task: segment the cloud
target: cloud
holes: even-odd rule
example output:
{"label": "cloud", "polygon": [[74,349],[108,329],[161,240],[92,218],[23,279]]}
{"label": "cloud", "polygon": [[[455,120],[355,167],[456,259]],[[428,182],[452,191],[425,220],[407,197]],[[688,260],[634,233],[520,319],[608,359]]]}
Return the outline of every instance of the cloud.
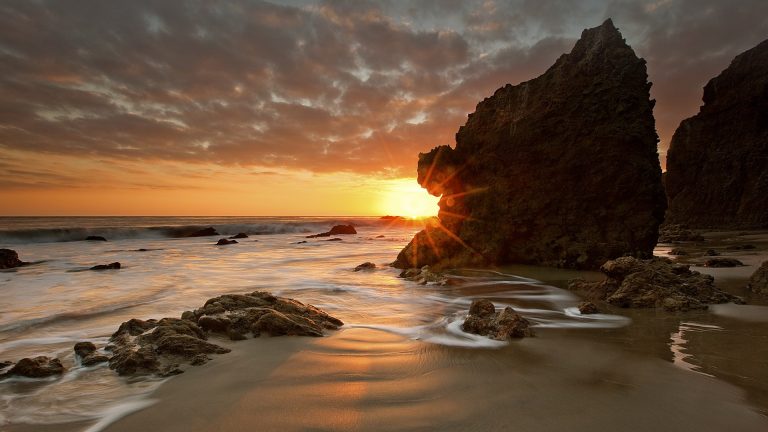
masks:
{"label": "cloud", "polygon": [[636,51],[647,58],[662,146],[666,146],[676,125],[700,105],[701,87],[736,55],[768,36],[768,3],[756,0],[729,4],[714,0],[577,2],[523,0],[519,1],[317,2],[297,1],[288,3],[196,1],[174,2],[28,1],[4,1],[0,8],[0,147],[36,155],[57,155],[131,162],[161,161],[255,167],[257,173],[285,168],[324,172],[349,172],[392,177],[413,175],[417,153],[453,141],[454,133],[481,99],[508,82],[514,84],[539,76],[561,54],[568,51],[583,28],[595,26],[611,15]]}

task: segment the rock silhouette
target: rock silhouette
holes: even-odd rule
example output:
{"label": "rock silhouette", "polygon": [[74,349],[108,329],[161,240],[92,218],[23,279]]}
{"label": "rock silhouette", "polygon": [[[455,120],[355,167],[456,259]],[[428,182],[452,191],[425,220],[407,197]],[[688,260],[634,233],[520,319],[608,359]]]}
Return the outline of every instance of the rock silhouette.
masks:
{"label": "rock silhouette", "polygon": [[19,267],[23,265],[27,264],[19,259],[18,254],[16,251],[9,249],[0,249],[0,269],[5,269]]}
{"label": "rock silhouette", "polygon": [[625,42],[609,19],[599,27],[585,30],[570,54],[562,55],[544,75],[516,86],[508,84],[480,103],[457,133],[455,149],[442,145],[418,157],[418,182],[433,195],[440,196],[438,220],[432,220],[399,255],[394,265],[400,268],[431,266],[435,268],[510,263],[524,263],[575,268],[596,268],[609,259],[629,254],[640,257],[651,257],[666,206],[657,151],[657,140],[645,64]]}
{"label": "rock silhouette", "polygon": [[755,47],[737,56],[721,74],[711,80],[704,88],[703,105],[698,114],[683,121],[673,136],[667,158],[666,189],[669,201],[667,220],[671,223],[683,223],[695,228],[768,228],[768,39]]}

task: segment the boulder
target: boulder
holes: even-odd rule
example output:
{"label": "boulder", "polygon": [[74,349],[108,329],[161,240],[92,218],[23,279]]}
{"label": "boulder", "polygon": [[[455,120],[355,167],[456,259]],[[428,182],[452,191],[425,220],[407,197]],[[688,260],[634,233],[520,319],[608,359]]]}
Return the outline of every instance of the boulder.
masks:
{"label": "boulder", "polygon": [[357,232],[354,227],[355,226],[349,225],[334,225],[330,231],[313,235],[308,236],[305,238],[329,237],[333,235],[338,235],[357,234]]}
{"label": "boulder", "polygon": [[224,238],[221,239],[220,238],[216,244],[217,246],[226,245],[236,244],[239,242],[235,240],[231,240]]}
{"label": "boulder", "polygon": [[121,269],[121,263],[119,262],[115,262],[108,264],[98,265],[91,267],[90,270],[98,271],[107,270],[112,270]]}
{"label": "boulder", "polygon": [[730,258],[713,258],[705,261],[704,266],[709,267],[734,267],[743,266],[744,264],[740,261],[736,259]]}
{"label": "boulder", "polygon": [[708,304],[733,302],[744,303],[740,298],[714,287],[714,277],[690,270],[690,265],[677,264],[667,258],[655,257],[646,261],[632,257],[622,257],[606,262],[600,269],[608,278],[598,282],[587,282],[581,279],[576,279],[569,282],[568,289],[578,292],[591,300],[603,301],[616,306],[627,308],[657,308],[669,311],[680,311],[700,309],[706,309]]}
{"label": "boulder", "polygon": [[768,294],[768,261],[765,261],[754,273],[751,277],[748,284],[748,289],[752,292],[758,294]]}
{"label": "boulder", "polygon": [[13,250],[9,249],[0,249],[0,269],[6,269],[18,267],[27,264],[19,259],[17,252]]}
{"label": "boulder", "polygon": [[377,267],[374,263],[370,262],[365,262],[355,267],[354,270],[356,272],[366,270],[373,270]]}
{"label": "boulder", "polygon": [[105,237],[101,236],[90,235],[85,238],[85,241],[99,241],[106,242],[107,240]]}
{"label": "boulder", "polygon": [[669,201],[667,220],[673,223],[684,223],[697,228],[768,228],[768,90],[768,39],[755,47],[737,56],[721,74],[708,82],[703,91],[703,103],[698,114],[681,122],[671,141],[667,156],[666,189]]}
{"label": "boulder", "polygon": [[468,316],[462,325],[462,330],[466,332],[486,336],[492,339],[499,340],[506,340],[533,336],[529,321],[514,311],[512,307],[507,307],[500,312],[496,312],[495,307],[491,301],[486,299],[479,299],[472,302]]}
{"label": "boulder", "polygon": [[59,359],[45,356],[39,356],[32,358],[23,358],[12,367],[5,374],[6,377],[15,376],[19,376],[33,378],[42,378],[57,375],[61,375],[65,370]]}
{"label": "boulder", "polygon": [[242,233],[242,232],[235,235],[229,237],[229,239],[244,239],[249,237],[246,233]]}
{"label": "boulder", "polygon": [[599,27],[585,30],[571,52],[560,57],[542,76],[515,86],[508,84],[480,103],[456,135],[456,147],[440,146],[418,157],[417,180],[429,193],[441,197],[439,214],[400,252],[394,265],[400,269],[427,266],[439,268],[520,263],[594,270],[609,259],[629,254],[640,257],[651,257],[666,207],[657,150],[657,141],[645,61],[636,56],[609,19]]}

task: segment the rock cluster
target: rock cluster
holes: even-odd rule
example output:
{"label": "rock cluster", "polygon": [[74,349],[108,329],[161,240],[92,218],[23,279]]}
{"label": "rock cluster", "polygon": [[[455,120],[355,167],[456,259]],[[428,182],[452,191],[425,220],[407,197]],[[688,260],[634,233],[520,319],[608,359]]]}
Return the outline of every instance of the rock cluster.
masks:
{"label": "rock cluster", "polygon": [[758,294],[768,294],[768,261],[765,261],[754,273],[749,280],[748,287],[751,292]]}
{"label": "rock cluster", "polygon": [[470,307],[469,314],[462,325],[462,330],[466,332],[486,336],[492,339],[499,340],[504,340],[534,336],[529,321],[517,313],[510,307],[506,307],[501,312],[496,312],[495,306],[490,300],[484,299],[479,299],[473,301]]}
{"label": "rock cluster", "polygon": [[616,306],[628,308],[662,308],[668,311],[679,311],[701,309],[706,309],[708,304],[733,302],[744,303],[740,298],[714,287],[714,277],[690,270],[689,265],[677,264],[670,259],[655,257],[646,261],[632,257],[622,257],[605,263],[600,270],[608,276],[604,281],[589,282],[579,279],[569,281],[568,288],[585,296],[589,299],[603,301]]}
{"label": "rock cluster", "polygon": [[0,249],[0,269],[6,269],[18,267],[27,264],[20,260],[16,251],[9,249]]}
{"label": "rock cluster", "polygon": [[562,55],[549,70],[539,77],[516,86],[506,85],[480,103],[457,133],[455,148],[441,146],[418,156],[418,182],[432,194],[441,197],[439,217],[418,234],[398,256],[395,266],[403,269],[429,265],[438,268],[511,263],[522,263],[577,268],[596,268],[609,259],[629,254],[642,257],[651,257],[666,207],[657,150],[657,140],[645,64],[626,43],[609,19],[599,27],[585,30],[570,54]]}
{"label": "rock cluster", "polygon": [[351,225],[334,225],[330,231],[312,235],[306,236],[308,238],[329,237],[333,235],[348,234],[357,234],[356,229]]}
{"label": "rock cluster", "polygon": [[110,367],[122,375],[145,374],[169,375],[182,372],[181,364],[199,365],[207,362],[210,354],[223,354],[231,350],[208,341],[208,334],[212,333],[225,336],[232,340],[245,340],[250,333],[254,338],[264,334],[272,336],[292,335],[303,336],[322,336],[325,329],[334,330],[342,326],[343,322],[312,306],[287,298],[277,297],[265,292],[258,291],[248,294],[229,294],[210,299],[199,309],[185,312],[181,318],[164,318],[160,320],[144,320],[133,319],[122,324],[112,336],[108,348],[114,354],[109,360]]}
{"label": "rock cluster", "polygon": [[667,158],[666,189],[669,201],[667,220],[673,223],[685,223],[696,228],[768,228],[768,90],[768,39],[755,47],[737,56],[721,74],[708,82],[704,89],[702,106],[699,113],[681,123],[672,138]]}

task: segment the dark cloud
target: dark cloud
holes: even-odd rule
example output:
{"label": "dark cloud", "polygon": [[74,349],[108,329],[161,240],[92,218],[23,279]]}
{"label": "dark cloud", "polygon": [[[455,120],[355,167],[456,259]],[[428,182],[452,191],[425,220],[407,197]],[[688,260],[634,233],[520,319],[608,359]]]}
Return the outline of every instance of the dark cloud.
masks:
{"label": "dark cloud", "polygon": [[700,105],[702,85],[726,66],[732,57],[768,37],[768,3],[762,0],[730,2],[714,0],[583,1],[463,1],[373,2],[357,1],[317,2],[131,1],[127,2],[18,0],[0,3],[0,146],[10,150],[124,160],[160,160],[306,169],[317,172],[345,171],[383,175],[411,175],[417,152],[453,141],[453,135],[477,102],[507,82],[515,84],[539,75],[571,46],[583,28],[595,26],[611,15],[637,53],[647,58],[663,151],[678,123]]}

